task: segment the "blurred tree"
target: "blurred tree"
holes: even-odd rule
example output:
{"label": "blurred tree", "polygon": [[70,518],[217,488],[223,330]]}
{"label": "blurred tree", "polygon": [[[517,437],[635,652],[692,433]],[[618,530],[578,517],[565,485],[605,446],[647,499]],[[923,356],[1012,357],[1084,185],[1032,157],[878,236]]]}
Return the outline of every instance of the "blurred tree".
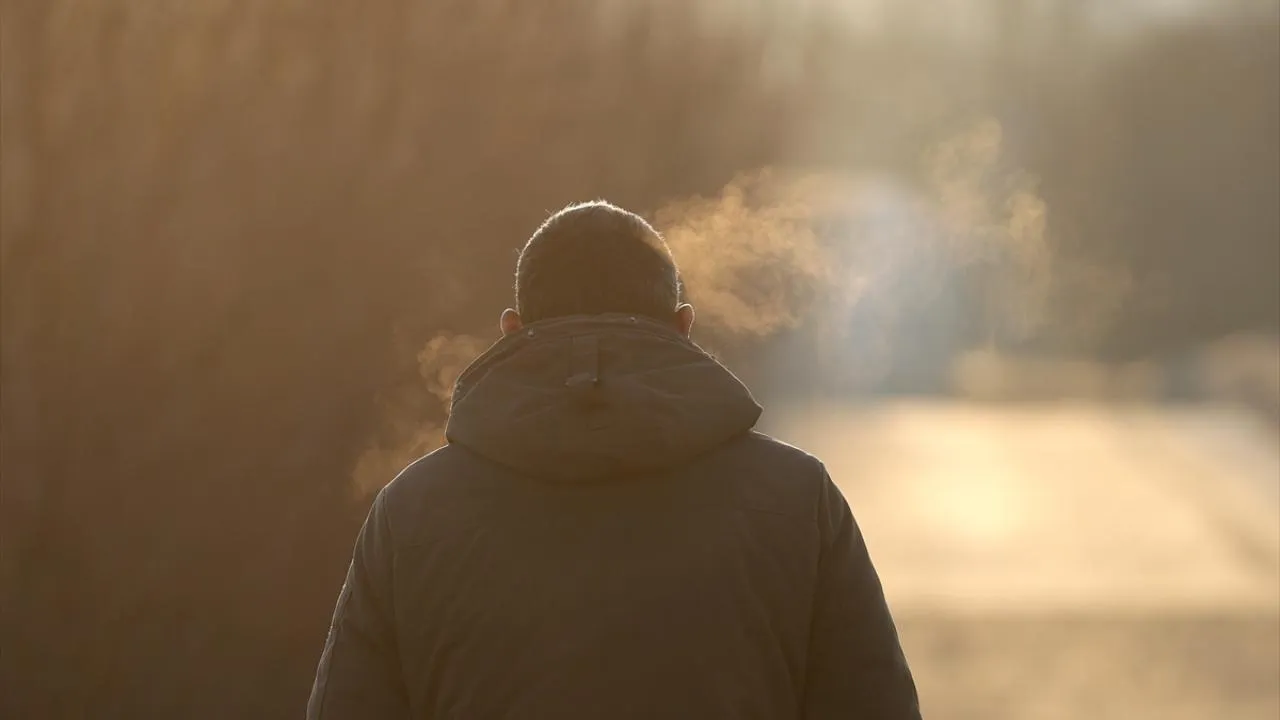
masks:
{"label": "blurred tree", "polygon": [[166,5],[19,0],[6,5],[4,28],[3,455],[4,606],[0,717],[285,717],[303,703],[361,508],[352,506],[348,474],[380,419],[375,397],[409,373],[393,342],[393,327],[420,343],[443,328],[489,326],[506,297],[513,251],[546,211],[571,200],[602,194],[637,207],[657,207],[668,194],[715,189],[747,158],[757,163],[783,129],[778,96],[751,91],[762,53],[759,38],[702,40],[685,4],[669,2],[635,14],[616,43],[601,42],[592,2],[392,2],[379,5],[227,2]]}

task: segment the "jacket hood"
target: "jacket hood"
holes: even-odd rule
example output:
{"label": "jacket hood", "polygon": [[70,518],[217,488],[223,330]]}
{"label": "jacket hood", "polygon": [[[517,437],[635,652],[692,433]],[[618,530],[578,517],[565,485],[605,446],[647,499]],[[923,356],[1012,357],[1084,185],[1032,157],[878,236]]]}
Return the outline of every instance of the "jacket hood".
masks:
{"label": "jacket hood", "polygon": [[547,479],[588,480],[654,472],[675,467],[753,428],[762,411],[746,387],[728,370],[691,341],[657,321],[624,315],[563,317],[533,324],[497,342],[462,373],[454,389],[446,438],[492,460],[525,473]]}

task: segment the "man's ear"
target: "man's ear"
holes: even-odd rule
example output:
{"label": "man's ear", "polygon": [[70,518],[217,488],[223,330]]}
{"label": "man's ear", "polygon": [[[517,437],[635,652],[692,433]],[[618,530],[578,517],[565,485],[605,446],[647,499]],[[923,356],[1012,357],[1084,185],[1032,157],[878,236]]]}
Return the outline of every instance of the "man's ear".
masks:
{"label": "man's ear", "polygon": [[511,308],[507,308],[502,313],[500,319],[500,330],[505,337],[523,330],[523,322],[518,312]]}
{"label": "man's ear", "polygon": [[675,322],[677,331],[686,338],[690,336],[691,330],[694,320],[695,315],[693,307],[689,304],[685,303],[680,305],[676,310]]}

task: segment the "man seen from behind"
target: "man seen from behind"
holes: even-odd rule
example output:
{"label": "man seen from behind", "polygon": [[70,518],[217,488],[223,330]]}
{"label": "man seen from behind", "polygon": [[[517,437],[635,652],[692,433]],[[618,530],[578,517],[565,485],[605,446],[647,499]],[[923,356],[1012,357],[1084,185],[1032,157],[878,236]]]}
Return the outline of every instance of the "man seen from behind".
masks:
{"label": "man seen from behind", "polygon": [[845,500],[818,459],[753,430],[762,410],[742,382],[690,340],[694,309],[682,302],[678,271],[663,238],[641,217],[600,201],[568,207],[552,216],[530,237],[517,262],[515,308],[501,313],[502,338],[460,375],[453,396],[445,446],[412,464],[378,494],[358,538],[307,707],[310,720],[665,718],[917,720],[920,716],[916,690],[867,547]]}

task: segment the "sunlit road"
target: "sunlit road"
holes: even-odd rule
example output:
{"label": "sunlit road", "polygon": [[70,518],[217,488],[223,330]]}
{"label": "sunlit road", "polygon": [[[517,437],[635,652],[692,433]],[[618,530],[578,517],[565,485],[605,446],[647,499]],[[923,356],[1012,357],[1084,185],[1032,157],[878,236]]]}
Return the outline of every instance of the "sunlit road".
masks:
{"label": "sunlit road", "polygon": [[1148,718],[1249,720],[1280,717],[1280,449],[1273,426],[1232,409],[1025,405],[987,406],[911,402],[858,410],[835,406],[771,410],[766,428],[822,457],[854,507],[895,609],[929,717],[1035,720],[1039,718]]}

